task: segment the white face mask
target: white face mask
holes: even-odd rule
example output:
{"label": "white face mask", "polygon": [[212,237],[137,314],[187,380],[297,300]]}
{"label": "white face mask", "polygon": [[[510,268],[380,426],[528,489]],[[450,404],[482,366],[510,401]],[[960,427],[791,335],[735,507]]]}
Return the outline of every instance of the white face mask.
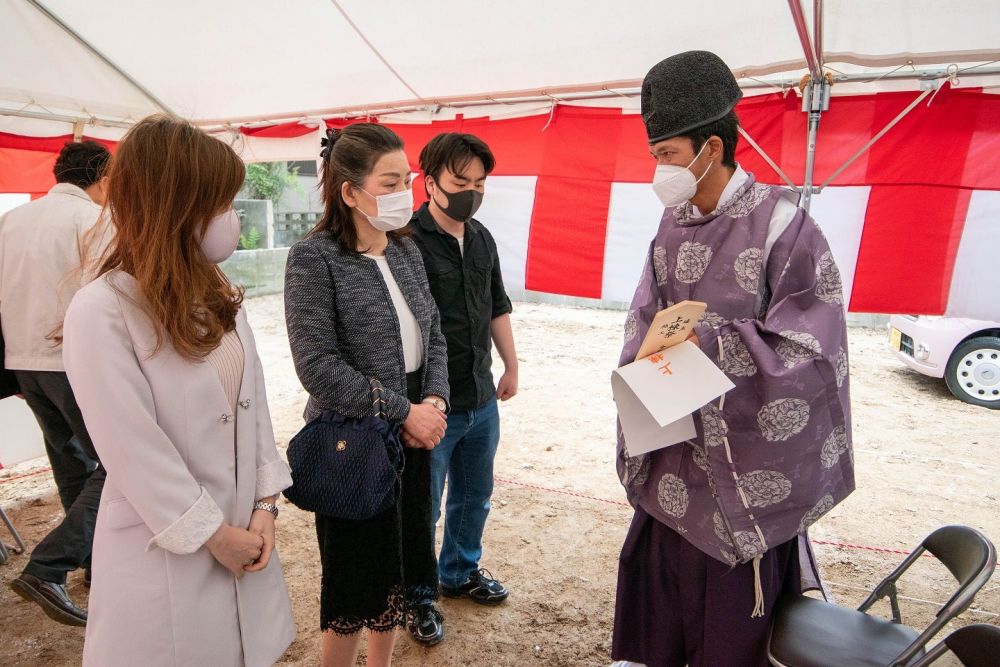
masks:
{"label": "white face mask", "polygon": [[406,190],[389,194],[375,196],[362,189],[361,190],[377,201],[377,215],[373,217],[358,209],[375,229],[386,232],[400,229],[408,223],[413,214],[413,199],[412,190],[408,188]]}
{"label": "white face mask", "polygon": [[234,253],[238,246],[241,228],[239,218],[234,209],[231,208],[225,212],[213,218],[208,224],[200,241],[201,250],[207,262],[217,264],[226,260]]}
{"label": "white face mask", "polygon": [[711,162],[702,175],[697,180],[689,168],[700,156],[707,145],[706,141],[702,148],[687,167],[672,165],[657,165],[655,172],[652,187],[664,206],[668,208],[676,207],[694,197],[697,192],[697,185],[707,174],[711,167]]}

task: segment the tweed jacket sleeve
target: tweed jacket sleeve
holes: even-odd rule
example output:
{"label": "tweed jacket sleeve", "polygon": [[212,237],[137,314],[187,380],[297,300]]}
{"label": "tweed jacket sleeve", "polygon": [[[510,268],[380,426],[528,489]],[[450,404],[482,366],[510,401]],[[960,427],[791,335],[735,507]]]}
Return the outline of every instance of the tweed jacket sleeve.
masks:
{"label": "tweed jacket sleeve", "polygon": [[[360,417],[371,413],[371,396],[368,378],[344,360],[338,346],[338,312],[336,306],[336,286],[330,266],[315,245],[305,242],[299,242],[291,248],[286,265],[285,288],[285,316],[293,360],[297,375],[306,391],[321,405],[351,417]],[[384,396],[387,403],[387,417],[401,422],[409,415],[410,403],[405,396],[387,387]]]}

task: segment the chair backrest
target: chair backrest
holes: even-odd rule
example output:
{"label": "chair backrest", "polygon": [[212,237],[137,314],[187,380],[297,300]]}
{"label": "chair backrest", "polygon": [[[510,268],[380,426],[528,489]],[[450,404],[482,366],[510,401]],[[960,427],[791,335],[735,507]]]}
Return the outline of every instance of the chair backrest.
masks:
{"label": "chair backrest", "polygon": [[910,667],[926,667],[933,664],[949,651],[958,658],[964,667],[993,667],[997,664],[1000,653],[1000,627],[986,624],[975,624],[960,628],[949,635],[924,656],[912,663]]}
{"label": "chair backrest", "polygon": [[892,607],[894,620],[900,621],[896,591],[896,580],[926,551],[936,556],[955,577],[959,584],[958,588],[938,612],[935,618],[910,646],[897,657],[892,666],[907,665],[950,620],[965,610],[972,602],[976,594],[991,577],[996,567],[996,551],[994,545],[977,530],[964,526],[953,525],[940,528],[931,533],[888,577],[881,582],[858,609],[865,612],[879,599],[888,596]]}
{"label": "chair backrest", "polygon": [[971,603],[976,593],[992,576],[996,563],[996,551],[994,545],[980,532],[966,526],[950,525],[938,529],[922,541],[922,546],[933,555],[949,570],[959,583],[960,587],[938,613],[939,616],[949,613],[956,615],[965,610]]}

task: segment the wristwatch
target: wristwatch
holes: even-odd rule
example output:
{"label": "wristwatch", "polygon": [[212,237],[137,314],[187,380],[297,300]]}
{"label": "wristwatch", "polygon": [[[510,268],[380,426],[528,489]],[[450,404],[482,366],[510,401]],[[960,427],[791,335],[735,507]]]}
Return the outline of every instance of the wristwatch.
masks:
{"label": "wristwatch", "polygon": [[263,510],[272,513],[275,518],[277,518],[279,512],[278,508],[276,504],[258,501],[253,505],[253,510]]}
{"label": "wristwatch", "polygon": [[442,399],[437,397],[429,398],[424,399],[424,403],[429,403],[442,412],[446,412],[447,406],[446,402]]}

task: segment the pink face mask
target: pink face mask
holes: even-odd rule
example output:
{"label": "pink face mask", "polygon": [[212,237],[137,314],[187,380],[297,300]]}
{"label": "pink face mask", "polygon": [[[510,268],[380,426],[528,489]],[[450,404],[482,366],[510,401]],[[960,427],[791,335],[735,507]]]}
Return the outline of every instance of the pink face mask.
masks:
{"label": "pink face mask", "polygon": [[238,246],[240,235],[240,220],[234,209],[230,209],[211,220],[206,229],[200,243],[202,252],[205,258],[209,263],[216,264],[223,262],[233,254]]}

